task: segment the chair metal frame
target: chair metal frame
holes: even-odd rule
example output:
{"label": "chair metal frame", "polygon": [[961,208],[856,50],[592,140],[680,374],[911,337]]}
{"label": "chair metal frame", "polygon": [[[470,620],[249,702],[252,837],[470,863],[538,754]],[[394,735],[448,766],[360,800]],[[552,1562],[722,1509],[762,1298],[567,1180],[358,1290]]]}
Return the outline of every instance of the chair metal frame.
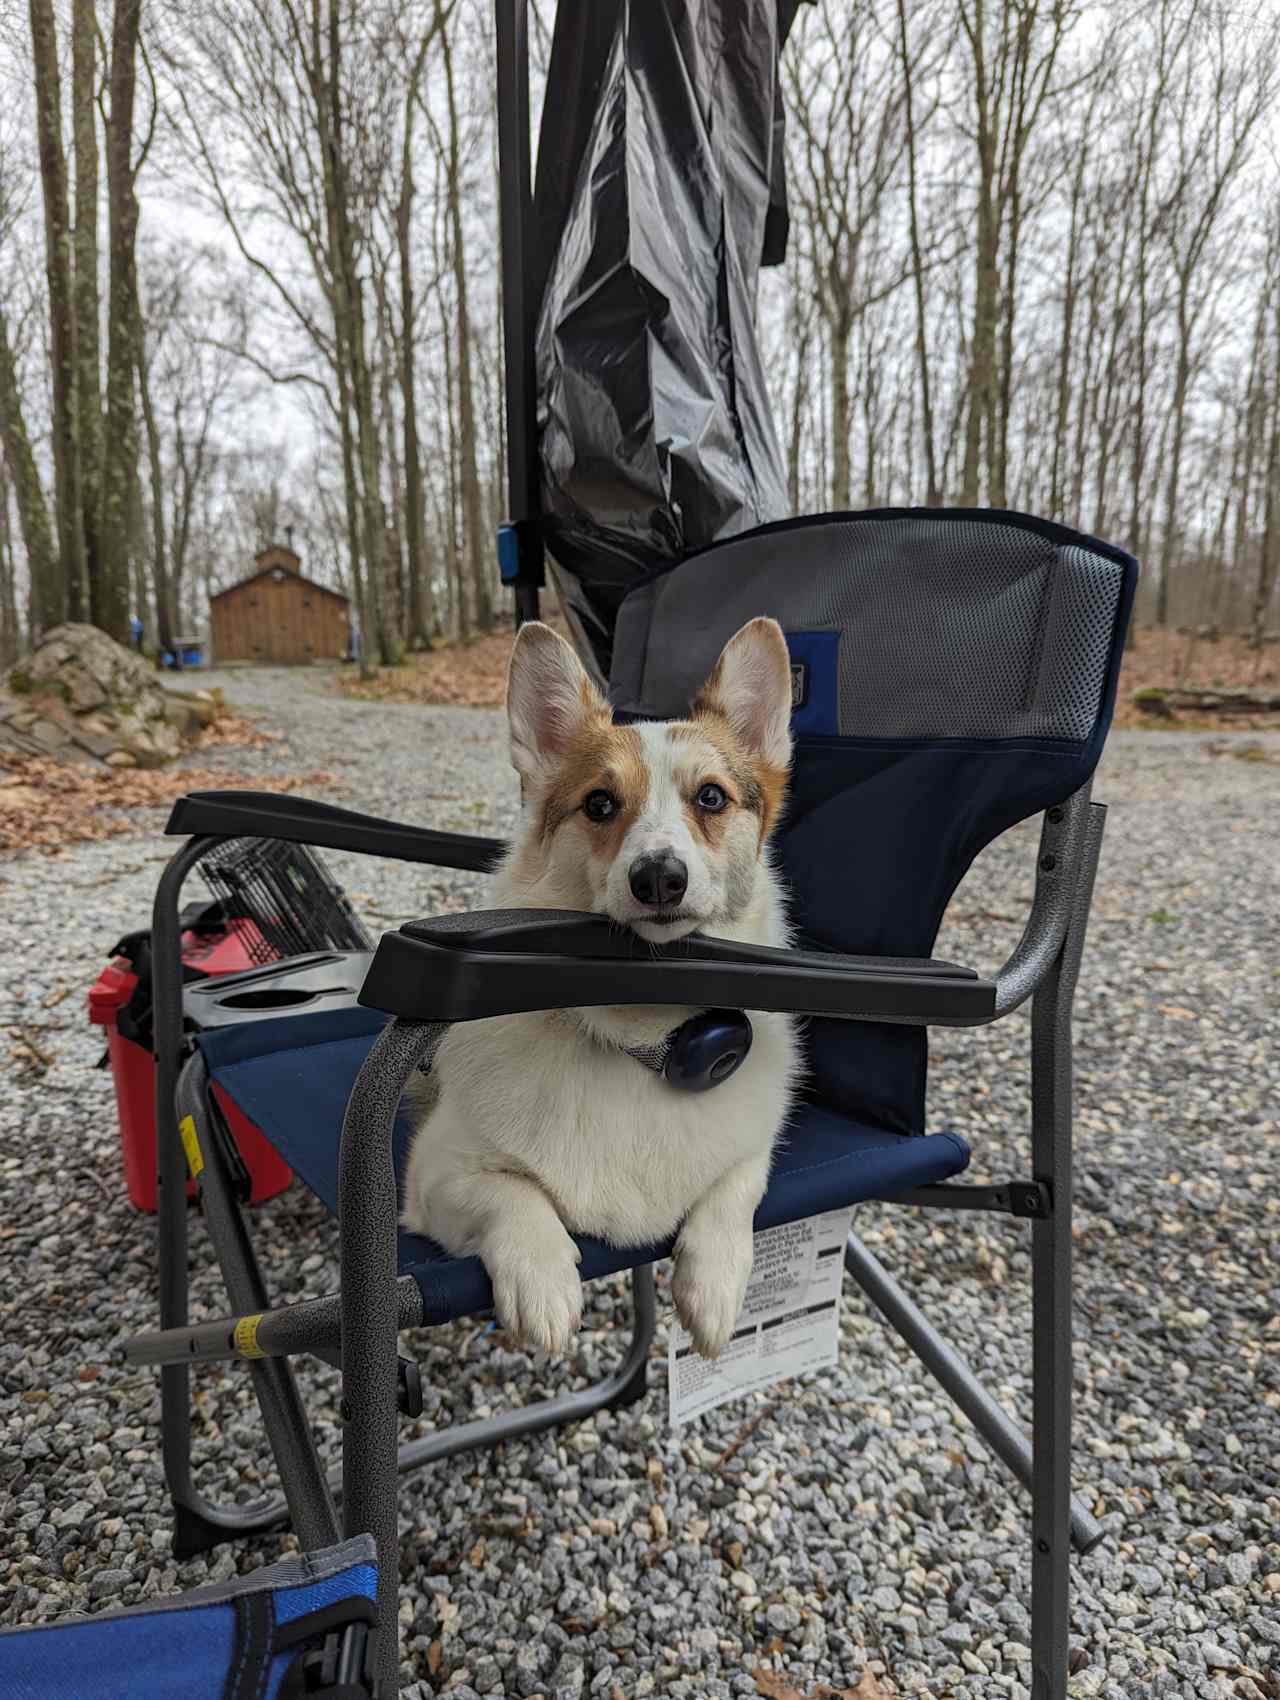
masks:
{"label": "chair metal frame", "polygon": [[[391,1134],[404,1085],[434,1051],[447,1024],[398,1018],[375,1041],[347,1106],[339,1170],[341,1293],[272,1309],[235,1186],[234,1158],[198,1050],[184,1056],[179,904],[184,878],[223,836],[206,834],[189,839],[168,864],[155,896],[153,935],[159,1194],[160,1330],[126,1343],[130,1360],[161,1365],[164,1468],[175,1511],[175,1551],[187,1557],[222,1540],[291,1524],[305,1550],[367,1531],[378,1541],[382,1622],[396,1623],[398,1476],[455,1454],[536,1432],[642,1398],[656,1319],[652,1267],[633,1271],[634,1333],[621,1363],[597,1385],[397,1445],[405,1376],[398,1355],[398,1331],[422,1325],[423,1307],[416,1281],[396,1273],[397,1205]],[[1105,816],[1085,788],[1043,817],[1032,906],[1020,941],[995,977],[995,1012],[982,1020],[947,1019],[948,1025],[979,1025],[1002,1018],[1032,998],[1030,1174],[1002,1186],[932,1185],[885,1200],[922,1208],[979,1209],[1030,1222],[1033,1298],[1033,1428],[1030,1440],[854,1233],[845,1249],[848,1273],[1032,1496],[1032,1651],[1034,1700],[1064,1700],[1067,1679],[1070,1545],[1088,1552],[1103,1531],[1070,1491],[1072,1320],[1072,1000],[1082,953]],[[282,1494],[247,1506],[212,1504],[197,1490],[192,1474],[190,1368],[193,1361],[246,1360],[281,1478]],[[203,1164],[198,1187],[209,1233],[226,1282],[231,1315],[192,1325],[188,1308],[187,1161],[178,1122],[189,1115],[196,1127]],[[328,1476],[320,1463],[290,1359],[305,1352],[342,1367],[342,1471]],[[442,846],[450,835],[406,830],[394,853],[406,859],[476,867],[486,843],[458,835],[454,858]],[[382,1637],[383,1680],[394,1693],[398,1651],[393,1637]],[[279,836],[304,838],[303,820],[280,820]],[[368,853],[386,853],[371,829]]]}

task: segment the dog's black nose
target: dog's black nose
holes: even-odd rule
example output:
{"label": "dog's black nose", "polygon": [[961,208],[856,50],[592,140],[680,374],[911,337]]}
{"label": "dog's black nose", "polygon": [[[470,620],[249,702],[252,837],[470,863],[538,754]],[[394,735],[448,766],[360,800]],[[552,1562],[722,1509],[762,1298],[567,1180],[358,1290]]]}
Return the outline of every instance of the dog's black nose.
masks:
{"label": "dog's black nose", "polygon": [[669,908],[679,903],[687,890],[688,874],[685,864],[668,850],[657,854],[641,856],[631,866],[629,872],[630,889],[637,900],[645,905],[657,908]]}

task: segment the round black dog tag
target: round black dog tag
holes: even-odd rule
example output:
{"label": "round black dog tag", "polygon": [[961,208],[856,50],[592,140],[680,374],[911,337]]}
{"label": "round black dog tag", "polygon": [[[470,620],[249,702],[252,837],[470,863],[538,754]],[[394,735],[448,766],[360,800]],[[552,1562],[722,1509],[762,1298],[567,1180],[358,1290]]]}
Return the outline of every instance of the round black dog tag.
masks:
{"label": "round black dog tag", "polygon": [[663,1068],[664,1077],[674,1089],[692,1092],[704,1092],[727,1080],[739,1067],[750,1051],[753,1035],[750,1021],[742,1011],[719,1009],[704,1012],[684,1023],[673,1035]]}

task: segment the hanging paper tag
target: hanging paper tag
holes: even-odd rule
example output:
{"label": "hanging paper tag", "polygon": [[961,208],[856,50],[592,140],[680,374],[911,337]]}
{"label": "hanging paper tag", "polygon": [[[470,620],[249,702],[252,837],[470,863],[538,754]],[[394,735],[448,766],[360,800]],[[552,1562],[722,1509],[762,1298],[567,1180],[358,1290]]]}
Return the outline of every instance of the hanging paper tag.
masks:
{"label": "hanging paper tag", "polygon": [[673,1316],[671,1324],[668,1360],[669,1411],[672,1426],[795,1375],[832,1366],[838,1359],[838,1329],[844,1250],[852,1219],[852,1209],[827,1213],[755,1234],[753,1270],[732,1338],[716,1361],[704,1360],[695,1350],[688,1334]]}

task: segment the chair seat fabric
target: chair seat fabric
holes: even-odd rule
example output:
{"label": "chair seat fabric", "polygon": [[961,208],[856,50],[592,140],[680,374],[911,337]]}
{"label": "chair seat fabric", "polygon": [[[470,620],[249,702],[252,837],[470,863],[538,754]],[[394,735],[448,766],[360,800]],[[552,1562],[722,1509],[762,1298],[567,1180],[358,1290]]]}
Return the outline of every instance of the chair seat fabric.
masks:
{"label": "chair seat fabric", "polygon": [[[213,1029],[198,1039],[213,1082],[257,1126],[318,1198],[336,1213],[339,1144],[344,1113],[358,1071],[387,1017],[359,1008]],[[769,1189],[754,1219],[759,1230],[952,1177],[969,1165],[969,1147],[956,1134],[906,1135],[849,1119],[811,1103],[795,1111],[777,1157]],[[400,1231],[397,1267],[415,1278],[423,1296],[425,1323],[438,1323],[491,1309],[493,1301],[489,1279],[478,1257],[452,1257],[433,1241]],[[578,1235],[583,1280],[620,1272],[671,1254],[674,1239],[643,1247],[621,1248]],[[397,1120],[394,1144],[397,1177],[403,1175],[412,1130],[403,1114]]]}
{"label": "chair seat fabric", "polygon": [[324,1550],[287,1559],[243,1577],[122,1610],[35,1627],[0,1630],[0,1700],[140,1700],[275,1700],[287,1671],[300,1652],[322,1643],[328,1628],[349,1617],[369,1618],[377,1596],[376,1550],[371,1536],[363,1535]]}

